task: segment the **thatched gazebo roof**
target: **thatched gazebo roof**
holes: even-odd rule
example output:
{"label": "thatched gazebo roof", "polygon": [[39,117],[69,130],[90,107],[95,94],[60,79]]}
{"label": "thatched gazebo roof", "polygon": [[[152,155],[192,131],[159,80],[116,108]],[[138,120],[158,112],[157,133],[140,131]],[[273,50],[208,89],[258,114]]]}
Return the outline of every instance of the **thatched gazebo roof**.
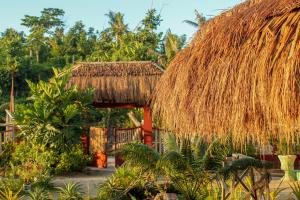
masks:
{"label": "thatched gazebo roof", "polygon": [[76,85],[79,90],[83,90],[89,88],[94,88],[95,92],[94,97],[94,104],[102,107],[109,106],[115,106],[127,104],[131,104],[135,106],[144,106],[149,104],[149,100],[157,82],[164,71],[159,66],[152,62],[148,61],[136,61],[134,62],[83,62],[76,64],[72,69],[70,82],[69,80],[68,86],[72,85]]}
{"label": "thatched gazebo roof", "polygon": [[236,143],[245,141],[249,139],[263,143],[272,137],[279,137],[297,132],[300,128],[300,0],[251,0],[243,3],[207,22],[195,36],[190,45],[179,53],[171,63],[163,76],[155,93],[154,111],[161,116],[165,125],[179,134],[198,134],[207,139],[211,139],[216,136],[223,137],[231,132]]}

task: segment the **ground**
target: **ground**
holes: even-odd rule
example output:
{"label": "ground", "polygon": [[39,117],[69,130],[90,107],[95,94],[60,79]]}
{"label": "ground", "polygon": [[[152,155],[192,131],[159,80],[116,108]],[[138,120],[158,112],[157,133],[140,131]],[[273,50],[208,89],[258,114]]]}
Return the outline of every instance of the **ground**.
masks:
{"label": "ground", "polygon": [[114,157],[109,157],[108,160],[108,167],[104,169],[100,169],[93,167],[89,167],[82,173],[73,174],[66,176],[58,176],[53,179],[53,182],[55,186],[65,186],[63,185],[69,182],[76,182],[81,184],[85,193],[86,194],[92,196],[90,197],[95,197],[97,193],[96,190],[97,185],[98,185],[102,183],[109,177],[113,174],[115,170],[114,163]]}

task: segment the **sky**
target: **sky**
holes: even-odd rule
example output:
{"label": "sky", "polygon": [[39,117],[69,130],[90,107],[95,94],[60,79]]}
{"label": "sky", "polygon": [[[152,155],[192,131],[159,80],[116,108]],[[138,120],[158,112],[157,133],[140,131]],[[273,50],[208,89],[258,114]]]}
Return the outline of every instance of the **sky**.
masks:
{"label": "sky", "polygon": [[20,25],[21,21],[25,14],[29,15],[40,16],[40,11],[44,8],[59,8],[65,11],[64,21],[67,28],[71,27],[75,22],[81,20],[88,27],[92,27],[100,31],[107,27],[108,18],[104,15],[110,11],[119,11],[125,14],[125,22],[132,28],[136,27],[144,16],[146,12],[149,8],[156,8],[161,14],[163,21],[160,26],[159,31],[165,32],[169,27],[172,32],[180,35],[185,33],[189,38],[195,33],[196,29],[193,27],[183,22],[183,20],[194,20],[195,16],[194,11],[196,9],[201,13],[208,17],[214,16],[222,12],[222,10],[230,8],[237,4],[242,2],[242,0],[0,0],[1,4],[0,11],[0,32],[3,32],[7,28],[14,28],[18,30],[27,32],[26,28]]}

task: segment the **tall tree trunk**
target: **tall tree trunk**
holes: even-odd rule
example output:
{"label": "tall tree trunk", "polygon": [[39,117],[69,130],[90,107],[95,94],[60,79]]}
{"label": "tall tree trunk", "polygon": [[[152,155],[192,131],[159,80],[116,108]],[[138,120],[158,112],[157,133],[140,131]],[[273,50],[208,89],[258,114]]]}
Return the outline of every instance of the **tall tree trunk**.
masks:
{"label": "tall tree trunk", "polygon": [[39,63],[39,51],[37,50],[35,51],[36,55],[36,62]]}
{"label": "tall tree trunk", "polygon": [[29,50],[30,61],[30,65],[32,65],[32,61],[33,53],[32,49]]}
{"label": "tall tree trunk", "polygon": [[10,112],[13,113],[14,111],[14,106],[15,108],[14,101],[14,82],[15,72],[12,72],[11,75],[11,86],[10,101]]}

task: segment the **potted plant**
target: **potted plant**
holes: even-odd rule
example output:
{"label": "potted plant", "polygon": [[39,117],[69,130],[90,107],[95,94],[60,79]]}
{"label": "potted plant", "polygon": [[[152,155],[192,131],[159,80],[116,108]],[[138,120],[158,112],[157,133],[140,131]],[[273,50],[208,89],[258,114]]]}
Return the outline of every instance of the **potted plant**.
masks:
{"label": "potted plant", "polygon": [[297,157],[296,152],[297,154],[297,145],[293,142],[291,141],[287,142],[287,140],[282,140],[276,144],[278,150],[277,154],[280,161],[281,166],[281,170],[285,171],[284,172],[284,175],[282,179],[282,181],[295,181],[297,180],[296,176],[296,172],[294,169],[294,167],[295,161]]}

